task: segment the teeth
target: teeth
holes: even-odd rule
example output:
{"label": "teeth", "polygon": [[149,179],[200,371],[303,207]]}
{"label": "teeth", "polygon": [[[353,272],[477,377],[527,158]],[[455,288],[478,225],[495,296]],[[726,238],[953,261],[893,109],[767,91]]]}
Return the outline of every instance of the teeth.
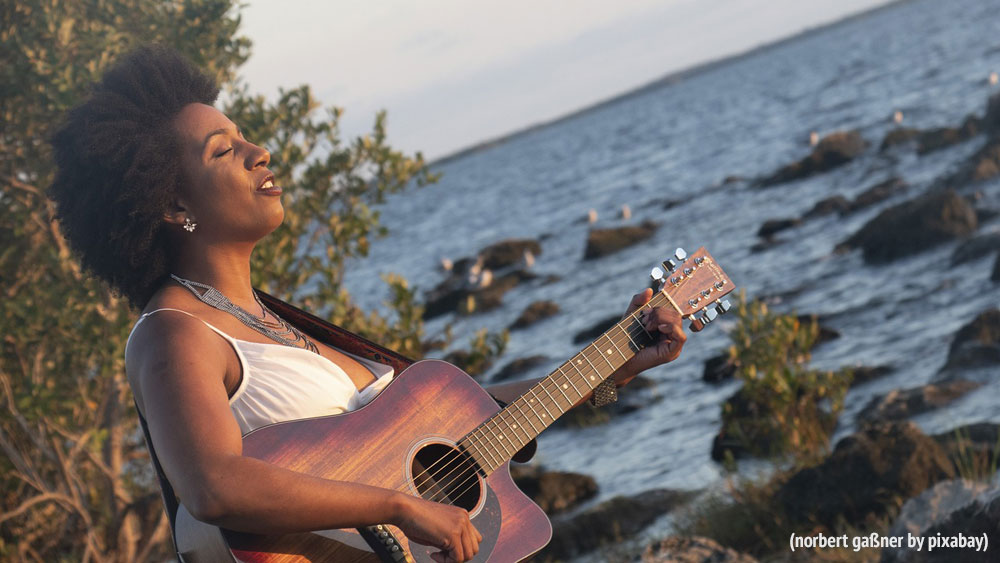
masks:
{"label": "teeth", "polygon": [[269,180],[262,185],[260,189],[269,189],[274,187],[273,181]]}

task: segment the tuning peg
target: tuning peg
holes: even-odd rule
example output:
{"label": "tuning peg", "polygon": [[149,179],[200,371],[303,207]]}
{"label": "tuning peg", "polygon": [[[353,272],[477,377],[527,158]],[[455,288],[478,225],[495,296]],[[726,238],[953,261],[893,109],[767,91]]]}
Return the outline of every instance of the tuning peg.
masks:
{"label": "tuning peg", "polygon": [[693,318],[689,328],[694,332],[698,332],[704,329],[709,324],[718,318],[720,313],[714,308],[707,308],[701,316]]}
{"label": "tuning peg", "polygon": [[659,282],[663,282],[664,273],[659,267],[655,267],[650,271],[650,276],[653,281]]}
{"label": "tuning peg", "polygon": [[714,309],[719,315],[727,313],[731,309],[731,305],[728,299],[723,300],[716,300]]}
{"label": "tuning peg", "polygon": [[702,318],[704,323],[707,324],[713,321],[718,318],[719,314],[714,308],[710,308],[705,310],[705,312]]}
{"label": "tuning peg", "polygon": [[673,272],[677,267],[681,263],[685,261],[687,257],[687,253],[681,248],[677,248],[674,254],[673,258],[666,260],[662,263],[667,272]]}

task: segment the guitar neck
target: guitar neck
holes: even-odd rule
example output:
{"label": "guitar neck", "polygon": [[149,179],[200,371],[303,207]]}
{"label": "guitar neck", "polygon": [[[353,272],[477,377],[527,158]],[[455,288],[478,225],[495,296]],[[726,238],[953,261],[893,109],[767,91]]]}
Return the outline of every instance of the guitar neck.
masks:
{"label": "guitar neck", "polygon": [[668,306],[681,311],[669,296],[660,291],[643,307],[622,319],[593,342],[495,415],[464,437],[459,445],[469,453],[487,474],[504,465],[517,452],[535,438],[558,418],[579,402],[641,350],[654,341],[654,336],[647,332],[638,318],[642,311],[655,307]]}

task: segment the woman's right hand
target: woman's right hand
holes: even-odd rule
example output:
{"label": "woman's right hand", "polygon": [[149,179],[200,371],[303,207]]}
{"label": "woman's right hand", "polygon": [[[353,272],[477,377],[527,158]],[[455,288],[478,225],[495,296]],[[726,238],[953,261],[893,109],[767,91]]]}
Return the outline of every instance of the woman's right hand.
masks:
{"label": "woman's right hand", "polygon": [[482,536],[472,524],[467,510],[457,507],[426,500],[402,493],[402,498],[399,516],[394,524],[401,529],[410,541],[423,545],[434,547],[442,551],[430,555],[437,563],[461,563],[472,559],[478,552]]}

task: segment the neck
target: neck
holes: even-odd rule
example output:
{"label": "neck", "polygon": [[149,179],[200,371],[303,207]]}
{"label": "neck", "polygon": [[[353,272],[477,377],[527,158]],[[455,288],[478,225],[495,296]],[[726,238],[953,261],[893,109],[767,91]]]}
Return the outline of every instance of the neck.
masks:
{"label": "neck", "polygon": [[255,310],[255,302],[250,275],[250,257],[253,247],[236,249],[219,247],[211,245],[184,245],[178,255],[172,273],[181,278],[212,286],[235,304],[249,310]]}
{"label": "neck", "polygon": [[659,292],[643,308],[624,318],[576,355],[461,440],[460,444],[476,461],[485,472],[490,473],[507,462],[512,456],[622,366],[640,350],[653,342],[653,338],[643,327],[637,316],[647,309],[663,305],[678,309],[670,298]]}

